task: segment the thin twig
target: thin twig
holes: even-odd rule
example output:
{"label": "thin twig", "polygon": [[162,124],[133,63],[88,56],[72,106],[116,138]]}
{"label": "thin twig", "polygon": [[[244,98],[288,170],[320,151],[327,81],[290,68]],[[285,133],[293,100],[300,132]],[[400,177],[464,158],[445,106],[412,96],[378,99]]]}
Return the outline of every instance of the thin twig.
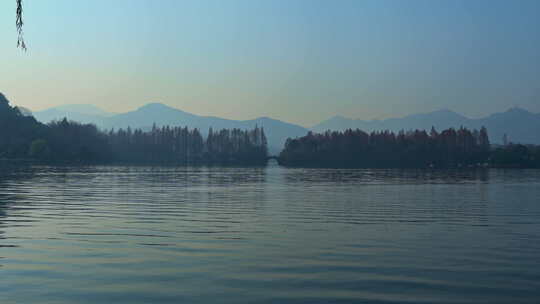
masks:
{"label": "thin twig", "polygon": [[18,35],[17,46],[26,51],[27,49],[24,39],[23,25],[24,25],[23,19],[22,17],[23,11],[22,4],[22,0],[16,0],[17,5],[16,12],[16,26]]}

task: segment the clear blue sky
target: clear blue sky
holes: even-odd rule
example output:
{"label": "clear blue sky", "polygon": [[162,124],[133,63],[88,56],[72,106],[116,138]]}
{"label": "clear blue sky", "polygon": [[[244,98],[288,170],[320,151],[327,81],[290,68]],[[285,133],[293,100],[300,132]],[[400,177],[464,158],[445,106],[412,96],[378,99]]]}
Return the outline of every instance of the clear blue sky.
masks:
{"label": "clear blue sky", "polygon": [[15,0],[2,0],[0,4],[0,90],[15,103],[36,110],[67,103],[91,103],[110,111],[127,111],[149,102],[162,102],[193,113],[239,119],[268,116],[305,125],[310,125],[335,115],[366,119],[391,117],[446,108],[474,117],[505,110],[515,105],[540,113],[540,1],[404,0],[389,1],[245,0],[196,1],[164,0],[25,0],[25,30],[29,51],[25,53],[16,49]]}

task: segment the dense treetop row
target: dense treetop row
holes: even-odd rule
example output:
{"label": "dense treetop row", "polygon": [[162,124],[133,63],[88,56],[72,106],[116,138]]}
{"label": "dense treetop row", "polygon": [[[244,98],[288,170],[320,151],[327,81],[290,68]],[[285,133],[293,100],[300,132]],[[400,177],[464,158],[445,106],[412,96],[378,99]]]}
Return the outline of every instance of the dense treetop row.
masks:
{"label": "dense treetop row", "polygon": [[328,131],[322,134],[309,133],[303,137],[287,140],[285,147],[279,157],[280,164],[288,166],[313,167],[391,168],[437,168],[489,166],[506,167],[540,167],[540,147],[509,144],[505,146],[495,147],[490,145],[488,134],[485,128],[478,130],[469,130],[462,127],[458,129],[450,128],[439,133],[433,127],[429,134],[425,130],[401,131],[397,134],[387,131],[366,133],[360,130]]}
{"label": "dense treetop row", "polygon": [[140,129],[114,130],[102,132],[94,125],[77,123],[65,119],[45,125],[38,122],[31,116],[25,116],[15,107],[10,106],[4,96],[0,94],[0,158],[14,159],[16,158],[25,159],[29,158],[44,161],[110,162],[149,163],[185,163],[264,164],[267,159],[267,140],[263,129],[257,127],[252,130],[242,130],[238,129],[214,131],[210,129],[205,139],[198,130],[178,127],[154,127],[150,130],[146,131]]}
{"label": "dense treetop row", "polygon": [[388,131],[367,133],[360,130],[347,130],[343,132],[334,132],[328,131],[323,134],[316,134],[310,133],[303,137],[287,141],[285,147],[280,156],[280,161],[287,165],[311,166],[354,167],[378,167],[382,168],[407,167],[445,167],[457,165],[470,165],[480,163],[486,160],[489,153],[490,146],[487,132],[484,128],[479,131],[470,131],[461,127],[459,130],[449,129],[439,133],[433,128],[429,134],[425,131],[419,130],[405,132],[401,130],[398,134]]}
{"label": "dense treetop row", "polygon": [[[31,159],[43,161],[154,163],[210,163],[233,164],[265,164],[268,158],[266,135],[263,129],[257,127],[253,130],[227,129],[217,131],[210,129],[205,138],[198,130],[185,127],[153,126],[151,130],[123,129],[101,132],[95,125],[72,122],[65,119],[45,125],[36,121],[33,117],[24,115],[15,107],[11,107],[5,97],[0,93],[0,159]],[[305,136],[288,140],[278,159],[280,164],[288,166],[318,167],[387,168],[423,168],[493,166],[500,167],[540,167],[540,147],[510,144],[493,148],[490,144],[487,129],[473,130],[452,128],[438,132],[433,128],[429,133],[423,130],[393,132],[387,131],[366,133],[360,130],[347,130],[343,132],[328,131],[322,134],[309,133]]]}

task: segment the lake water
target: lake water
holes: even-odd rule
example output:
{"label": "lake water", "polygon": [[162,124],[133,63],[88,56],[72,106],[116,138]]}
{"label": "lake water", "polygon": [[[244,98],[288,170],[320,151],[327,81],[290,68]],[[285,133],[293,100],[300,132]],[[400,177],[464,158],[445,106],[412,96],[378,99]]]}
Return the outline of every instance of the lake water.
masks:
{"label": "lake water", "polygon": [[466,171],[287,169],[272,165],[266,168],[52,167],[2,166],[0,177],[0,303],[540,303],[540,170],[500,170]]}

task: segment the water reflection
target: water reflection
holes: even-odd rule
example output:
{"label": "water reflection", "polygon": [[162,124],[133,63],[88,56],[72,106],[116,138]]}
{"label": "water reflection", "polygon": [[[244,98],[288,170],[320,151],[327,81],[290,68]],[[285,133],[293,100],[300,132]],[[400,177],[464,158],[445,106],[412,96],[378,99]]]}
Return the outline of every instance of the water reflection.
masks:
{"label": "water reflection", "polygon": [[[13,190],[12,185],[17,183],[18,180],[28,180],[32,178],[33,174],[32,168],[29,164],[0,161],[0,243],[0,248],[18,247],[9,242],[9,238],[6,234],[4,229],[8,226],[12,227],[23,226],[27,224],[30,220],[21,219],[14,217],[9,217],[12,210],[16,210],[21,199],[24,194]],[[0,264],[3,258],[2,253],[0,250]]]}
{"label": "water reflection", "polygon": [[412,184],[447,184],[477,182],[488,182],[490,177],[490,169],[439,170],[419,169],[316,169],[289,169],[286,173],[287,182],[301,182],[316,183],[320,182],[324,183],[331,182],[369,184],[409,183]]}
{"label": "water reflection", "polygon": [[540,170],[524,170],[348,170],[286,169],[275,166],[262,168],[156,167],[45,167],[11,166],[0,173],[0,277],[0,298],[22,303],[102,303],[195,302],[232,303],[317,303],[340,302],[409,303],[534,302],[539,298],[540,260]]}

